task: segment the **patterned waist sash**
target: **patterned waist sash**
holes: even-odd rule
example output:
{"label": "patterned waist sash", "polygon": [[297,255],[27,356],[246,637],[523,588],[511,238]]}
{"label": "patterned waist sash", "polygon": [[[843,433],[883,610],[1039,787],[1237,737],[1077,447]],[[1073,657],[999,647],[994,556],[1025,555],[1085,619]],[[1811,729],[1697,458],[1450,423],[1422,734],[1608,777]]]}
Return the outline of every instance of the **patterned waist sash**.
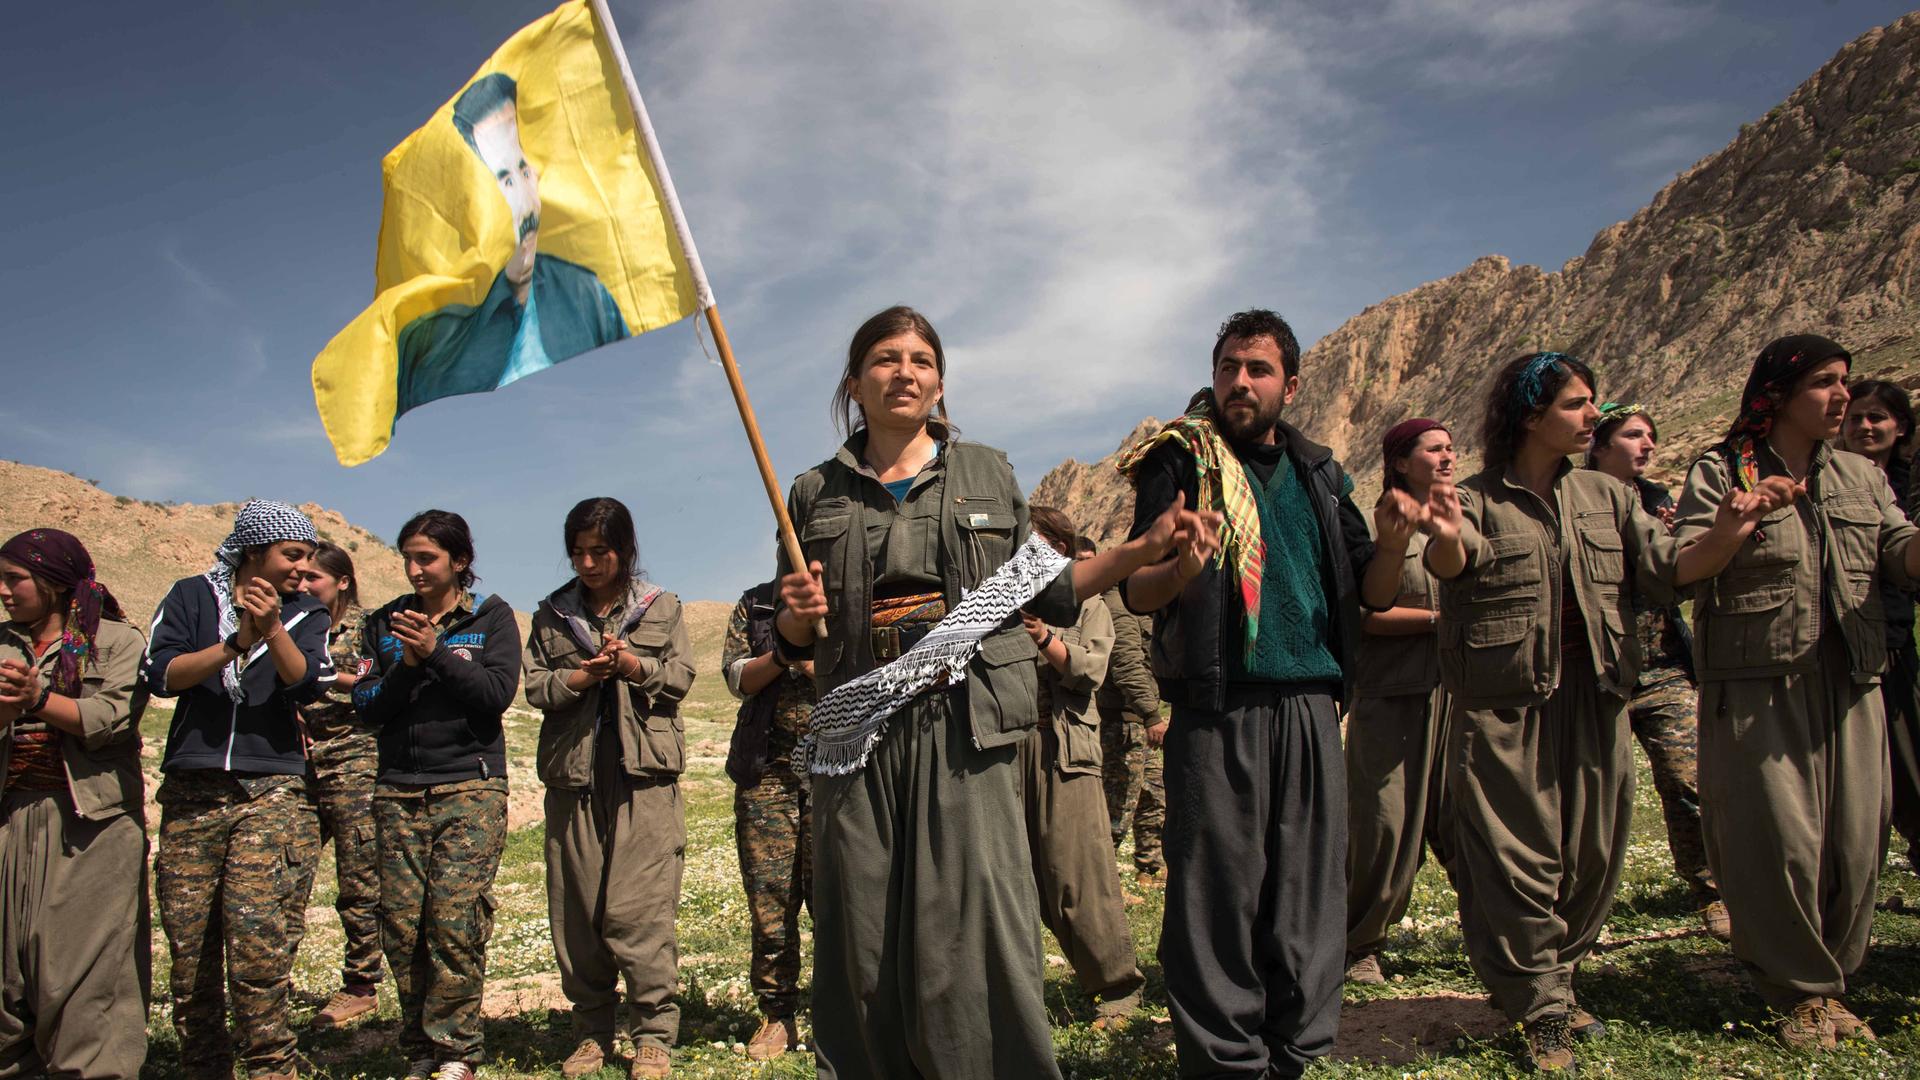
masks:
{"label": "patterned waist sash", "polygon": [[[939,620],[926,636],[896,660],[839,686],[821,698],[812,715],[809,733],[795,747],[793,760],[796,773],[844,775],[864,767],[874,747],[885,734],[889,717],[923,690],[935,685],[957,685],[965,680],[967,668],[985,635],[999,628],[1071,564],[1035,533],[1017,553]],[[878,602],[896,606],[920,597]]]}

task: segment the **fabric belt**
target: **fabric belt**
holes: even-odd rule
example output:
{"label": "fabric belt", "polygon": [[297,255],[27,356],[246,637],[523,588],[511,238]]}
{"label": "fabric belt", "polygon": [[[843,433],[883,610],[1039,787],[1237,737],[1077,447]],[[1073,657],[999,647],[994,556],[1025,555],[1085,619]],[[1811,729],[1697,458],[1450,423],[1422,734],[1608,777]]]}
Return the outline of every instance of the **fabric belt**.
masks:
{"label": "fabric belt", "polygon": [[871,627],[870,632],[873,658],[877,661],[890,661],[903,655],[928,634],[936,624],[932,622]]}

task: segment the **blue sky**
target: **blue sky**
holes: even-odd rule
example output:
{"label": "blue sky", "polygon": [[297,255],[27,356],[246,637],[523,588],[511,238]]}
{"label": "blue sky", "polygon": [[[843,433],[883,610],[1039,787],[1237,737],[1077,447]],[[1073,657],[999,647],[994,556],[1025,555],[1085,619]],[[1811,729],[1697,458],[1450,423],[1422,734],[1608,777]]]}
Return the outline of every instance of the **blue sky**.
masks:
{"label": "blue sky", "polygon": [[[833,451],[827,406],[852,328],[881,306],[909,302],[930,314],[949,348],[948,402],[967,436],[1008,449],[1026,487],[1063,458],[1104,456],[1144,414],[1171,415],[1203,380],[1214,328],[1227,313],[1255,304],[1280,309],[1309,343],[1369,304],[1494,253],[1554,269],[1791,91],[1847,41],[1904,13],[1902,5],[1855,0],[1734,4],[1677,0],[1380,0],[1319,4],[1087,0],[945,4],[612,1],[783,481]],[[446,400],[407,415],[386,455],[352,471],[336,465],[313,409],[311,358],[370,298],[382,155],[447,99],[502,40],[551,6],[474,0],[111,3],[16,5],[0,48],[0,194],[11,213],[0,277],[7,336],[0,455],[73,472],[134,498],[214,502],[258,496],[325,503],[389,539],[409,512],[432,505],[461,511],[474,525],[484,583],[524,609],[566,577],[559,522],[578,498],[611,493],[636,509],[645,566],[686,598],[727,599],[771,571],[773,527],[721,376],[687,322],[593,353],[495,393]]]}

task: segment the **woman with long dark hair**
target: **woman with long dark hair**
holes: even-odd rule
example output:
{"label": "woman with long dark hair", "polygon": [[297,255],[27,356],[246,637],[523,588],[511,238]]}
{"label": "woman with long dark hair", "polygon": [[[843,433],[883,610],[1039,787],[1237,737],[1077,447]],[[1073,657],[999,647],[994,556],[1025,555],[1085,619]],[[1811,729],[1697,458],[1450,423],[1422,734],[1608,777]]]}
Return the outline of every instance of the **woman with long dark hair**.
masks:
{"label": "woman with long dark hair", "polygon": [[[1880,687],[1886,716],[1891,773],[1891,823],[1906,843],[1909,864],[1920,872],[1920,689],[1920,657],[1914,645],[1915,606],[1913,592],[1901,589],[1884,576],[1879,589],[1885,618],[1888,665]],[[1914,492],[1911,482],[1916,424],[1910,394],[1899,385],[1883,380],[1861,380],[1849,384],[1850,401],[1840,441],[1845,448],[1868,458],[1885,473],[1891,492],[1910,521],[1915,517]]]}
{"label": "woman with long dark hair", "polygon": [[1701,683],[1699,772],[1708,858],[1732,917],[1732,947],[1779,1021],[1782,1041],[1803,1050],[1833,1047],[1837,1038],[1872,1033],[1841,999],[1867,951],[1889,811],[1886,728],[1876,682],[1888,667],[1880,582],[1910,587],[1920,574],[1920,549],[1880,470],[1866,458],[1832,449],[1846,418],[1850,355],[1841,345],[1818,335],[1797,335],[1773,341],[1757,357],[1740,398],[1740,411],[1727,436],[1692,465],[1681,500],[1675,532],[1683,538],[1699,534],[1727,502],[1767,484],[1787,484],[1807,497],[1768,513],[1739,547],[1730,565],[1695,589],[1696,662]]}
{"label": "woman with long dark hair", "polygon": [[[1439,685],[1438,630],[1438,585],[1424,564],[1425,537],[1416,537],[1406,550],[1394,607],[1364,615],[1346,732],[1348,835],[1347,980],[1374,985],[1386,981],[1377,952],[1410,903],[1414,879],[1428,847],[1444,866],[1450,857],[1444,770],[1449,698]],[[1451,433],[1438,421],[1416,417],[1388,429],[1381,442],[1385,487],[1407,493],[1418,504],[1428,503],[1433,485],[1453,481],[1455,456]]]}
{"label": "woman with long dark hair", "polygon": [[356,708],[380,732],[374,807],[380,853],[381,938],[401,1008],[399,1042],[413,1079],[470,1080],[483,1054],[481,1015],[486,949],[493,928],[493,884],[505,842],[508,792],[503,719],[519,684],[521,641],[512,610],[500,597],[474,593],[474,544],[466,521],[457,513],[431,509],[412,516],[401,528],[397,542],[412,590],[367,616],[361,646],[372,665],[352,691]]}
{"label": "woman with long dark hair", "polygon": [[563,521],[563,543],[575,576],[538,604],[524,656],[528,702],[543,713],[535,766],[545,787],[545,862],[550,928],[564,992],[572,1004],[576,1047],[561,1067],[568,1079],[599,1069],[612,1051],[618,989],[625,980],[627,1029],[635,1045],[632,1077],[665,1077],[678,1032],[676,915],[684,863],[685,819],[678,781],[686,760],[679,706],[695,678],[679,598],[647,580],[639,566],[635,526],[629,510],[616,499],[601,497],[578,502]]}
{"label": "woman with long dark hair", "polygon": [[[1578,1005],[1573,976],[1606,922],[1624,865],[1634,774],[1625,711],[1641,661],[1630,610],[1636,589],[1669,598],[1673,587],[1717,572],[1756,515],[1786,496],[1772,484],[1728,502],[1701,540],[1684,551],[1626,486],[1568,460],[1588,449],[1599,416],[1592,370],[1575,357],[1549,352],[1524,355],[1503,366],[1490,387],[1483,430],[1484,469],[1458,486],[1435,484],[1429,500],[1427,564],[1441,580],[1441,683],[1455,699],[1447,784],[1455,824],[1453,869],[1467,953],[1497,1007],[1525,1027],[1529,1065],[1545,1070],[1575,1067],[1573,1037],[1604,1033],[1604,1024]],[[1418,506],[1406,493],[1387,493],[1402,509]]]}
{"label": "woman with long dark hair", "polygon": [[137,675],[145,643],[107,587],[97,580],[91,555],[77,538],[56,528],[23,531],[0,546],[0,600],[8,620],[0,626],[0,941],[0,1060],[9,1074],[135,1078],[145,1059],[150,950],[145,829],[138,724],[148,696]]}
{"label": "woman with long dark hair", "polygon": [[[361,651],[365,611],[360,607],[358,581],[350,555],[338,545],[321,540],[301,574],[301,591],[326,605],[330,618],[327,642],[336,678],[324,694],[300,710],[309,742],[308,792],[318,814],[323,844],[331,839],[336,865],[336,908],[345,938],[341,985],[311,1022],[316,1029],[333,1029],[374,1011],[381,966],[379,927],[379,853],[373,803],[378,760],[377,733],[354,709],[351,692],[364,668]],[[303,923],[317,858],[306,865],[307,879],[300,891],[298,919]]]}
{"label": "woman with long dark hair", "polygon": [[795,481],[788,503],[809,566],[791,567],[782,551],[776,645],[787,659],[813,658],[821,700],[798,754],[813,778],[815,959],[812,1012],[821,1077],[1057,1078],[1043,996],[1039,922],[1017,780],[1017,747],[1036,723],[1036,644],[1015,614],[1022,609],[1060,626],[1075,622],[1082,602],[1182,543],[1188,558],[1207,558],[1208,521],[1176,504],[1142,537],[1077,563],[1031,543],[1026,502],[1003,453],[955,438],[944,405],[945,356],[931,323],[908,307],[875,314],[855,332],[835,397],[836,420],[852,430],[839,452]]}

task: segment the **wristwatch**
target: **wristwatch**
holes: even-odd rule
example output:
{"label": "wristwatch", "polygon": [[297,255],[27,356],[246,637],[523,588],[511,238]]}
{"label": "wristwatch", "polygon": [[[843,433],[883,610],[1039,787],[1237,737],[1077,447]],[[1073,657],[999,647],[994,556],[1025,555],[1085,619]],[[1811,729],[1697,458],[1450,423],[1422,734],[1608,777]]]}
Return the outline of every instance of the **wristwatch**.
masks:
{"label": "wristwatch", "polygon": [[236,631],[227,636],[223,642],[226,648],[231,649],[236,655],[244,655],[245,649],[240,645],[238,632]]}

